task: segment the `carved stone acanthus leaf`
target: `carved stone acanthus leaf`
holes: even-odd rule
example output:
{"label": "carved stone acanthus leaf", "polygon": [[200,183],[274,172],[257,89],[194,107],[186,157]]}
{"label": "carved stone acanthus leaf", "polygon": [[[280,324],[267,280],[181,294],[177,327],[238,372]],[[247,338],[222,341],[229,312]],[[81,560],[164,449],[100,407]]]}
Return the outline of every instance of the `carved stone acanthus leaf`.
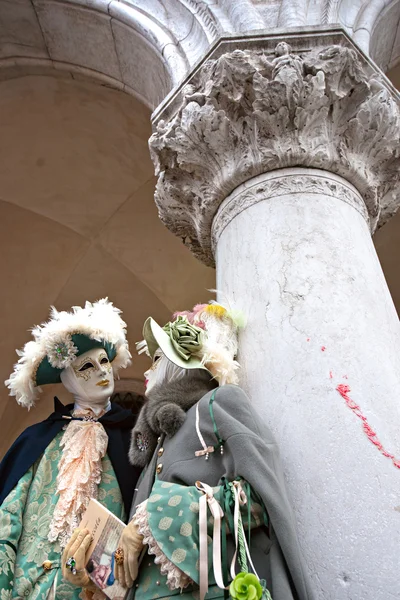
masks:
{"label": "carved stone acanthus leaf", "polygon": [[205,63],[187,87],[181,108],[170,123],[160,122],[150,140],[150,148],[158,177],[156,200],[162,221],[206,264],[213,265],[211,242],[211,225],[219,205],[234,189],[247,180],[262,173],[287,167],[301,166],[322,169],[341,175],[355,186],[363,197],[369,214],[372,230],[397,208],[398,199],[394,193],[400,177],[400,113],[398,100],[379,78],[371,79],[366,75],[355,51],[347,47],[335,46],[315,50],[303,57],[291,54],[288,45],[277,45],[276,57],[272,61],[261,52],[252,50],[237,50]]}

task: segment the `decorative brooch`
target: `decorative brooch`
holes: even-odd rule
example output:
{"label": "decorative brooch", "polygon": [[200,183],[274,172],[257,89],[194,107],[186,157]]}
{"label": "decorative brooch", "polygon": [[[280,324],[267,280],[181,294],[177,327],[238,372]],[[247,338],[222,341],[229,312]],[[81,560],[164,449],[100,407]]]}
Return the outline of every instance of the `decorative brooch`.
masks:
{"label": "decorative brooch", "polygon": [[50,365],[54,368],[63,369],[70,365],[71,362],[75,359],[78,352],[78,348],[74,344],[70,335],[67,334],[58,340],[53,340],[46,344],[46,351]]}
{"label": "decorative brooch", "polygon": [[147,435],[139,432],[136,436],[136,444],[140,452],[144,452],[149,448],[150,442],[149,444],[149,439]]}

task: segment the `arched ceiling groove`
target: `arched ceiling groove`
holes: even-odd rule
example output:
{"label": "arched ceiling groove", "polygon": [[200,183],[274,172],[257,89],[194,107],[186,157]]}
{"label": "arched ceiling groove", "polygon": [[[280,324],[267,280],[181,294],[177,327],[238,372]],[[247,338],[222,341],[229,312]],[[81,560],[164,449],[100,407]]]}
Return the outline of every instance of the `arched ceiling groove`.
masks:
{"label": "arched ceiling groove", "polygon": [[52,302],[53,305],[58,306],[65,295],[66,290],[70,287],[75,288],[69,284],[76,276],[78,271],[87,269],[86,263],[95,263],[92,257],[98,255],[107,256],[107,260],[110,264],[115,266],[115,270],[121,270],[125,271],[125,277],[130,280],[131,287],[135,290],[142,289],[147,298],[151,298],[153,304],[157,303],[162,311],[169,313],[174,309],[166,305],[162,298],[160,298],[156,289],[154,289],[139,277],[136,274],[130,265],[125,264],[116,257],[100,243],[100,240],[92,240],[87,246],[79,258],[71,268],[63,284],[60,288],[56,296]]}
{"label": "arched ceiling groove", "polygon": [[[153,286],[151,281],[147,281],[136,272],[134,267],[139,264],[125,261],[111,249],[106,247],[102,242],[102,238],[107,229],[108,224],[112,222],[113,219],[118,218],[118,214],[132,198],[132,193],[115,211],[108,219],[102,228],[92,239],[88,239],[69,226],[32,208],[22,206],[10,201],[0,198],[0,205],[13,205],[19,210],[55,224],[61,233],[62,230],[68,231],[73,235],[79,236],[79,244],[75,243],[76,254],[69,264],[69,270],[64,274],[65,280],[61,285],[59,289],[49,301],[53,305],[58,305],[58,301],[63,295],[71,280],[77,271],[87,259],[87,255],[91,251],[93,247],[98,247],[103,252],[108,255],[110,260],[123,266],[133,279],[133,286],[136,290],[139,285],[147,289],[149,294],[154,296],[154,301],[159,302],[163,309],[168,313],[173,311],[174,307],[167,304],[160,294],[160,290]],[[147,181],[144,185],[150,184]],[[140,189],[135,193],[140,193]]]}

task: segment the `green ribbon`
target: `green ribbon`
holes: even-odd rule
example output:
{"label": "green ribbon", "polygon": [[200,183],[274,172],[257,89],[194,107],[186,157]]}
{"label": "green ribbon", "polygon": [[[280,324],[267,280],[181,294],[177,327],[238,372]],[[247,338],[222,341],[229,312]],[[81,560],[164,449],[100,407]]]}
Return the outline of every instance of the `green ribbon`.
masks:
{"label": "green ribbon", "polygon": [[170,338],[174,348],[180,357],[187,361],[193,354],[197,354],[201,350],[203,343],[203,330],[194,325],[190,324],[186,316],[178,316],[175,321],[167,323],[163,328]]}
{"label": "green ribbon", "polygon": [[251,488],[248,482],[246,481],[247,482],[243,482],[243,488],[245,493],[248,500],[247,504],[248,512],[248,547],[250,550],[251,544]]}
{"label": "green ribbon", "polygon": [[213,393],[210,399],[209,404],[209,409],[211,420],[212,420],[213,428],[214,433],[218,441],[218,444],[213,448],[215,449],[223,447],[225,442],[224,441],[221,437],[219,433],[214,415],[213,408],[213,403],[215,399],[217,388]]}

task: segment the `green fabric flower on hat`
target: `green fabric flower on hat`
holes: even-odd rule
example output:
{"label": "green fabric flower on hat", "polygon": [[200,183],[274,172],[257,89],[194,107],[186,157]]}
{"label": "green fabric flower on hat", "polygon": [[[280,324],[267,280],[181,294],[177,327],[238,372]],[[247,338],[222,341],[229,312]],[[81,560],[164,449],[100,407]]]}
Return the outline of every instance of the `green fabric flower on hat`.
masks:
{"label": "green fabric flower on hat", "polygon": [[194,325],[190,324],[186,316],[178,316],[175,321],[167,323],[163,328],[170,338],[174,348],[180,357],[188,361],[192,355],[197,353],[202,349],[203,332],[200,328]]}
{"label": "green fabric flower on hat", "polygon": [[252,574],[253,573],[240,572],[231,583],[229,588],[230,596],[235,600],[260,600],[263,594],[263,589],[256,575]]}

